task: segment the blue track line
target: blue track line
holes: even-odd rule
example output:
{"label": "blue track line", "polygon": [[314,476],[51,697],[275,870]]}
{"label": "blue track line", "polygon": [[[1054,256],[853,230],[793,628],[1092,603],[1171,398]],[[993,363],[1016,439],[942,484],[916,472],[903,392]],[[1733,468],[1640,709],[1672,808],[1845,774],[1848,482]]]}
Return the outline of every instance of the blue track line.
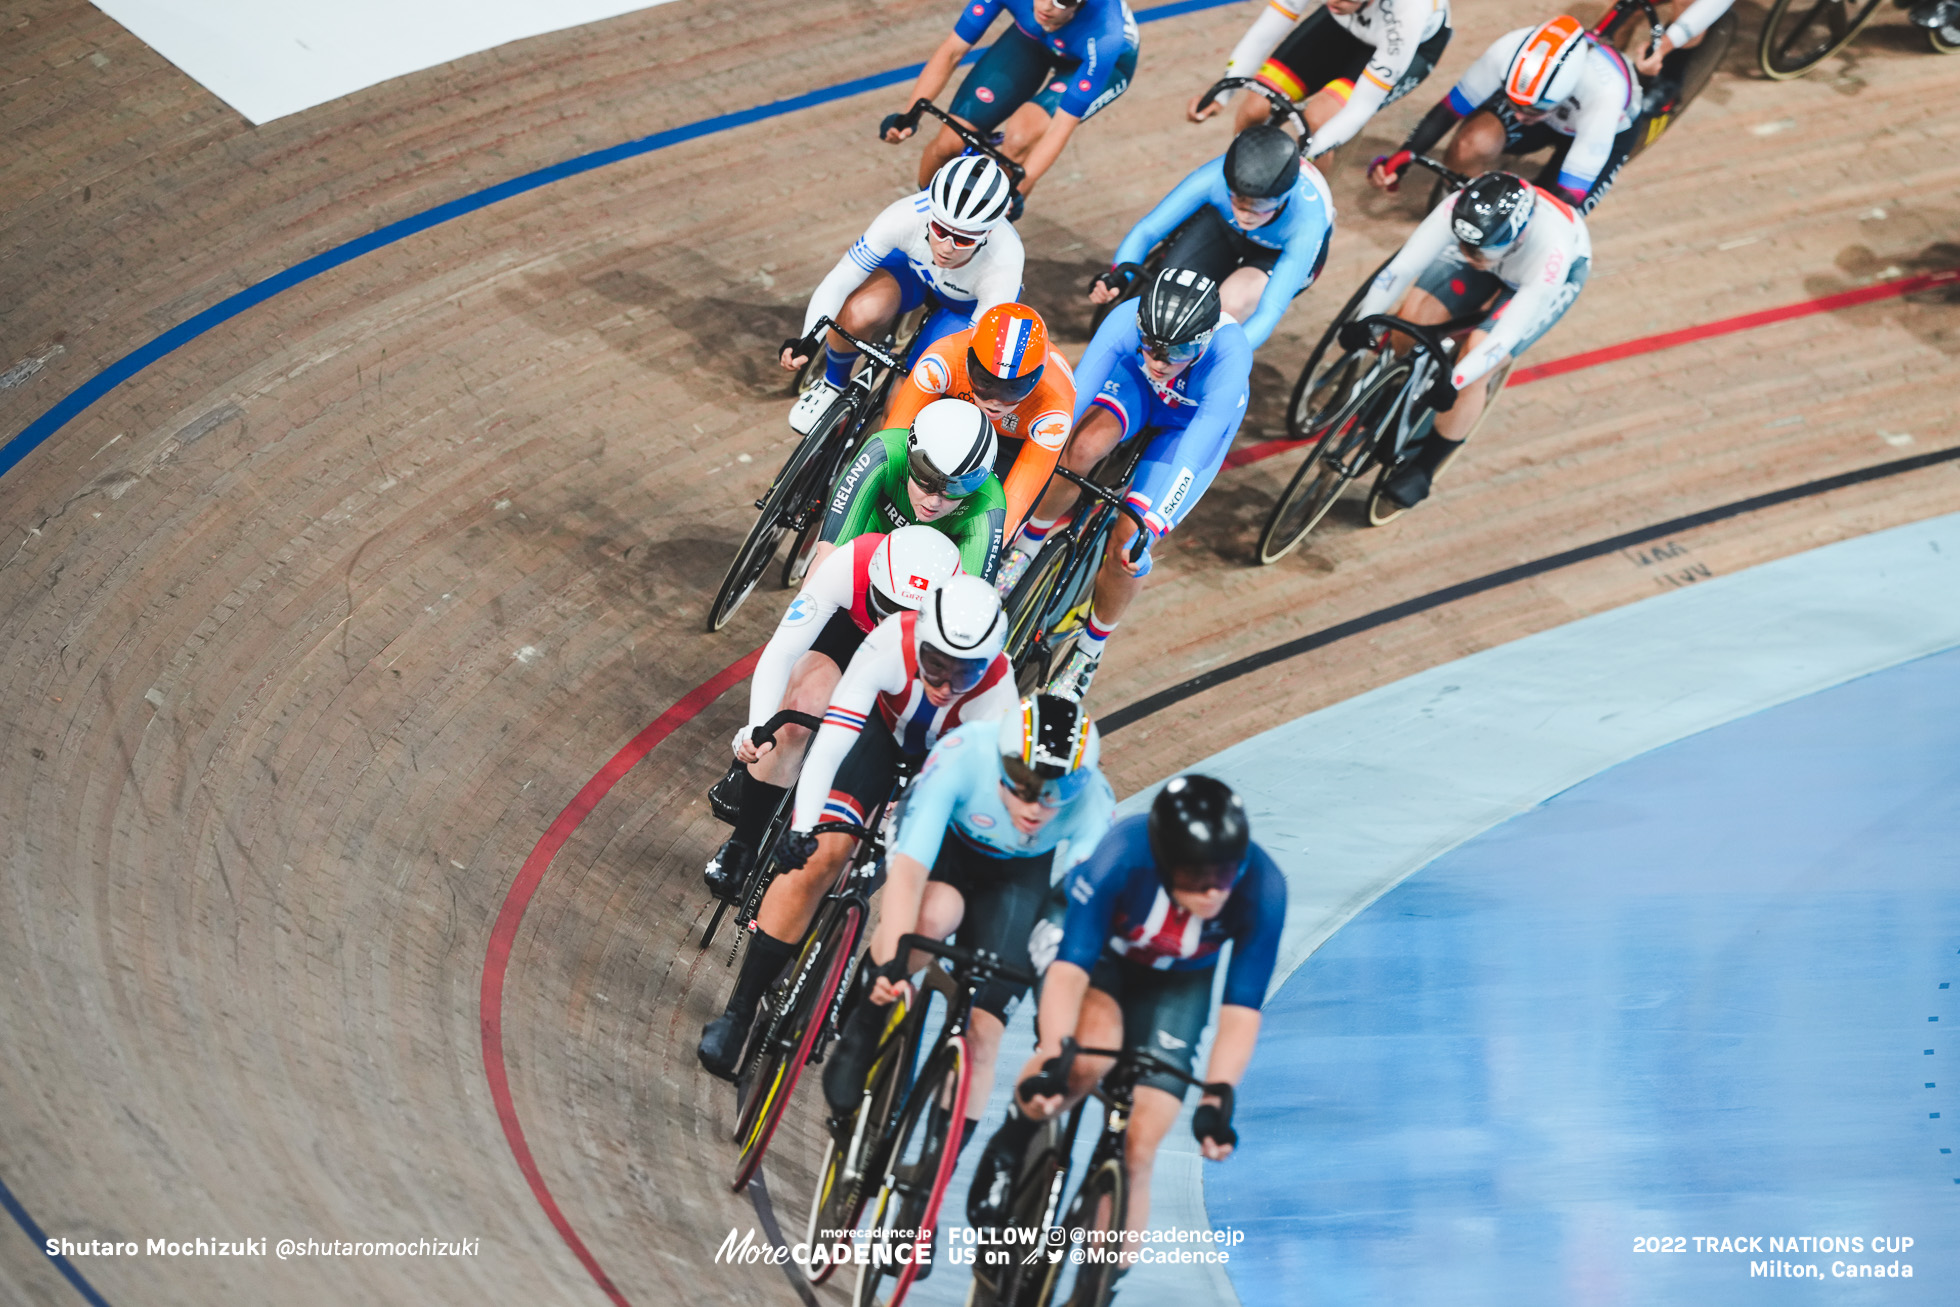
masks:
{"label": "blue track line", "polygon": [[[49,437],[127,379],[215,327],[282,292],[377,249],[502,201],[577,175],[679,144],[905,82],[916,77],[924,65],[919,63],[852,80],[739,111],[718,115],[563,161],[464,196],[393,223],[307,259],[218,302],[109,365],[32,422],[0,450],[1,477]],[[1159,21],[1230,4],[1238,0],[1177,0],[1138,12],[1139,23]],[[964,63],[978,57],[973,50]]]}
{"label": "blue track line", "polygon": [[[33,1241],[37,1249],[46,1252],[47,1236],[4,1183],[0,1179],[0,1203]],[[92,1307],[109,1307],[108,1303],[88,1282],[64,1255],[46,1254],[56,1267]]]}

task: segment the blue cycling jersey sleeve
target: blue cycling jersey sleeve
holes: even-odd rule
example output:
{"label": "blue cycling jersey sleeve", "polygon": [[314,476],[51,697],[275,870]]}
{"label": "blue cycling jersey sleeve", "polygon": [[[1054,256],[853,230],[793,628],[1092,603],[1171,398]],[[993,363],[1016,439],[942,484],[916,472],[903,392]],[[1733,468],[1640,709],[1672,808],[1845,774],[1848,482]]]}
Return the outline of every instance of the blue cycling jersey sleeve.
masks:
{"label": "blue cycling jersey sleeve", "polygon": [[1148,846],[1145,816],[1137,815],[1115,822],[1090,855],[1066,878],[1067,907],[1064,922],[1064,935],[1056,958],[1092,971],[1114,931],[1117,910],[1139,867],[1155,882],[1155,873]]}
{"label": "blue cycling jersey sleeve", "polygon": [[[942,737],[929,753],[924,766],[907,789],[897,820],[893,852],[911,857],[929,869],[935,864],[961,792],[971,787],[966,765],[974,753],[982,751],[968,747],[964,736],[972,727],[963,727]],[[990,731],[994,724],[984,723]]]}
{"label": "blue cycling jersey sleeve", "polygon": [[1133,355],[1140,345],[1137,329],[1138,300],[1133,299],[1119,304],[1106,316],[1092,338],[1074,372],[1076,395],[1075,423],[1079,425],[1105,384],[1123,360]]}
{"label": "blue cycling jersey sleeve", "polygon": [[955,24],[953,33],[969,45],[977,43],[991,25],[1001,10],[1004,0],[965,0]]}
{"label": "blue cycling jersey sleeve", "polygon": [[1287,889],[1283,873],[1256,842],[1249,848],[1247,865],[1223,915],[1230,919],[1230,935],[1234,942],[1232,959],[1228,967],[1221,1003],[1259,1009],[1270,985],[1286,915]]}
{"label": "blue cycling jersey sleeve", "polygon": [[1228,446],[1244,417],[1249,396],[1249,386],[1253,357],[1251,344],[1243,327],[1228,321],[1218,326],[1204,355],[1194,366],[1185,392],[1197,400],[1197,412],[1186,428],[1191,449],[1210,449],[1219,441]]}
{"label": "blue cycling jersey sleeve", "polygon": [[1064,870],[1089,853],[1107,828],[1116,802],[1107,780],[1097,771],[1084,791],[1032,834],[1018,829],[1004,803],[997,753],[998,722],[989,720],[963,725],[940,739],[910,787],[899,815],[893,849],[931,868],[939,857],[948,828],[982,853],[1003,858],[1036,857],[1067,845]]}
{"label": "blue cycling jersey sleeve", "polygon": [[[1286,211],[1278,221],[1285,222],[1280,257],[1270,272],[1256,309],[1243,327],[1250,347],[1255,350],[1266,342],[1295,297],[1311,281],[1323,247],[1332,235],[1331,211],[1319,187],[1303,174],[1289,195]],[[1229,210],[1229,197],[1224,202]]]}
{"label": "blue cycling jersey sleeve", "polygon": [[1140,264],[1157,245],[1169,237],[1176,228],[1207,202],[1215,202],[1215,196],[1224,191],[1223,156],[1201,166],[1189,174],[1130,230],[1119,246],[1112,261],[1117,264],[1130,263]]}

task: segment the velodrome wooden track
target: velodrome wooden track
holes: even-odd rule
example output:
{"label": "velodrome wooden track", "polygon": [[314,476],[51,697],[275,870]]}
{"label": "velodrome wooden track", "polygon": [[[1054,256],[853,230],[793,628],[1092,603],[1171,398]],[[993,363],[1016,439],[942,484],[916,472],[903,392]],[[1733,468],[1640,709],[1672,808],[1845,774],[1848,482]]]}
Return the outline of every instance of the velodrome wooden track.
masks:
{"label": "velodrome wooden track", "polygon": [[[559,181],[369,253],[216,327],[109,393],[0,480],[4,904],[0,917],[0,1179],[48,1233],[73,1238],[480,1238],[481,1254],[461,1260],[77,1260],[108,1303],[602,1303],[514,1160],[486,1082],[479,1000],[491,930],[528,855],[585,782],[652,719],[763,640],[781,601],[764,592],[718,637],[699,633],[705,605],[786,442],[784,381],[769,359],[815,282],[877,206],[904,190],[915,156],[871,140],[894,90],[804,109]],[[4,268],[0,368],[0,435],[8,438],[111,362],[245,286],[388,223],[575,154],[923,59],[948,17],[944,2],[672,5],[464,60],[256,129],[78,0],[18,0],[0,26]],[[1345,518],[1275,569],[1248,568],[1250,544],[1295,454],[1226,471],[1162,562],[1095,687],[1104,712],[1248,654],[1462,580],[1751,495],[1955,446],[1956,295],[1941,287],[1638,356],[1518,388],[1430,505],[1384,531]],[[625,1301],[793,1302],[777,1271],[711,1267],[713,1246],[754,1211],[726,1190],[728,1093],[696,1070],[693,1040],[728,982],[688,941],[704,911],[697,870],[720,833],[701,798],[743,708],[737,695],[709,705],[624,776],[551,861],[512,942],[500,1016],[514,1104],[543,1182]],[[1760,12],[1746,1],[1731,65],[1655,151],[1635,161],[1595,222],[1596,275],[1534,362],[1960,263],[1960,60],[1938,59],[1892,10],[1818,77],[1769,85],[1747,67]],[[1267,726],[1426,666],[1706,576],[1960,506],[1960,468],[1950,462],[1802,498],[1595,559],[1379,627],[1170,706],[1113,735],[1108,757],[1123,793]],[[1226,141],[1224,126],[1186,127],[1177,107],[1218,68],[1254,8],[1245,3],[1147,25],[1138,85],[1079,138],[1025,220],[1031,298],[1074,343],[1087,324],[1078,287],[1143,207]],[[1336,182],[1343,221],[1325,278],[1263,353],[1253,428],[1276,429],[1284,388],[1325,316],[1412,225],[1415,201],[1363,194],[1351,158]],[[1470,0],[1440,78],[1382,118],[1351,157],[1383,150],[1486,41],[1543,6]],[[65,1304],[79,1297],[12,1221],[0,1223],[0,1302]],[[778,1146],[779,1190],[809,1156],[802,1118]]]}

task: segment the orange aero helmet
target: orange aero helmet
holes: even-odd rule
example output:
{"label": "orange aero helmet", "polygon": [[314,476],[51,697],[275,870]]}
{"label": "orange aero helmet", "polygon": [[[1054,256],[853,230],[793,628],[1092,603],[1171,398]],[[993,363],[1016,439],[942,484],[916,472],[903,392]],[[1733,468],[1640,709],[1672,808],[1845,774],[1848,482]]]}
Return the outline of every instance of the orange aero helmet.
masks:
{"label": "orange aero helmet", "polygon": [[1017,404],[1029,397],[1042,377],[1048,352],[1048,339],[1044,321],[1031,307],[1018,303],[1007,303],[988,309],[978,320],[971,338],[966,363],[968,381],[977,400]]}

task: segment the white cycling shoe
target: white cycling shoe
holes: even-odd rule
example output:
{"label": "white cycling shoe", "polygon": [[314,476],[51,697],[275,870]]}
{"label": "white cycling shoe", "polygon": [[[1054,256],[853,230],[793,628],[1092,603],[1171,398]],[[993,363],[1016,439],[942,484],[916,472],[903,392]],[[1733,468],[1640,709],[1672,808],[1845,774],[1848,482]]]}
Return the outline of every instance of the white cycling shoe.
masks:
{"label": "white cycling shoe", "polygon": [[1084,699],[1099,666],[1101,653],[1091,654],[1079,647],[1072,649],[1062,668],[1051,678],[1046,687],[1048,693],[1080,702]]}
{"label": "white cycling shoe", "polygon": [[824,380],[820,380],[801,395],[789,414],[788,422],[791,429],[799,435],[808,435],[841,392],[840,388]]}

